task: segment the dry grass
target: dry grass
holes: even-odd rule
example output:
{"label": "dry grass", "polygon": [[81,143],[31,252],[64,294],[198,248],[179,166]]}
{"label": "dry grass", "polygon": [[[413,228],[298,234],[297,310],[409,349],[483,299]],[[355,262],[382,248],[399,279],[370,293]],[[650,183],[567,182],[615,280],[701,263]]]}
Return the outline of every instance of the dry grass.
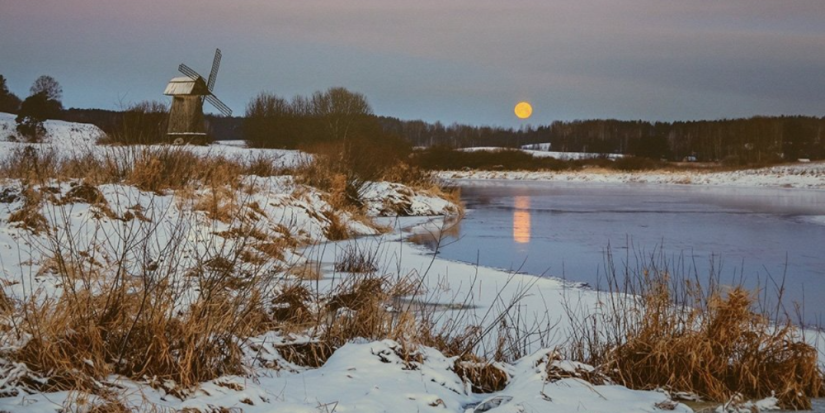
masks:
{"label": "dry grass", "polygon": [[417,188],[430,188],[436,186],[433,176],[430,172],[404,162],[398,162],[386,170],[380,178],[384,181],[402,183],[409,186]]}
{"label": "dry grass", "polygon": [[13,149],[5,158],[0,160],[0,177],[11,179],[18,179],[27,184],[29,183],[41,181],[57,175],[60,159],[54,150],[41,150],[34,146],[26,146]]}
{"label": "dry grass", "polygon": [[329,209],[322,212],[328,223],[324,230],[325,237],[331,241],[338,241],[347,239],[351,236],[348,227],[340,216],[340,212],[333,209]]}
{"label": "dry grass", "polygon": [[[572,365],[568,361],[562,360],[561,356],[558,352],[554,352],[548,355],[546,367],[547,381],[552,382],[569,378],[574,378],[582,380],[592,384],[598,385],[611,384],[610,379],[603,373],[591,366],[585,365]],[[564,367],[558,363],[565,363]]]}
{"label": "dry grass", "polygon": [[385,291],[385,279],[369,277],[356,277],[341,284],[337,290],[330,296],[325,308],[326,316],[326,326],[322,341],[330,343],[334,347],[339,347],[353,339],[360,337],[371,339],[396,337],[397,320],[392,313],[385,310],[389,298]]}
{"label": "dry grass", "polygon": [[44,196],[40,189],[30,186],[25,186],[19,196],[23,198],[23,205],[17,210],[11,213],[9,217],[9,222],[15,224],[36,234],[42,233],[48,229],[48,221],[43,215],[40,210],[41,205]]}
{"label": "dry grass", "polygon": [[324,342],[312,342],[306,343],[282,345],[278,347],[279,352],[283,358],[292,364],[314,368],[322,367],[333,353],[335,349]]}
{"label": "dry grass", "polygon": [[61,201],[61,203],[72,203],[79,202],[97,205],[106,205],[107,201],[99,189],[85,182],[78,183],[74,183],[65,195]]}
{"label": "dry grass", "polygon": [[607,369],[616,368],[616,379],[630,387],[638,388],[659,385],[697,393],[713,400],[724,401],[737,392],[756,398],[769,397],[773,392],[786,407],[798,409],[810,409],[809,396],[817,397],[823,394],[822,378],[818,369],[816,349],[794,337],[795,329],[790,323],[774,327],[769,320],[752,312],[753,297],[748,292],[738,287],[724,295],[717,292],[712,293],[706,306],[695,313],[683,317],[663,310],[659,302],[669,297],[662,291],[645,297],[645,320],[623,345],[617,346],[606,362]]}
{"label": "dry grass", "polygon": [[[316,344],[283,349],[287,360],[320,367],[335,348],[358,336],[382,338],[399,329],[398,317],[386,311],[389,294],[383,289],[384,280],[341,286],[327,308],[318,313],[310,303],[320,300],[299,284],[286,285],[266,267],[283,258],[283,249],[298,247],[290,228],[276,228],[282,237],[270,237],[249,223],[265,213],[260,206],[238,198],[242,173],[273,174],[266,160],[259,158],[248,164],[220,157],[196,155],[180,147],[129,147],[111,147],[101,154],[61,157],[52,151],[28,148],[12,154],[0,164],[2,177],[19,179],[25,183],[21,191],[2,193],[10,203],[23,199],[22,207],[10,218],[33,233],[46,232],[44,254],[52,259],[48,271],[68,289],[62,294],[38,302],[34,297],[15,308],[23,314],[23,321],[15,327],[18,334],[33,337],[12,356],[25,363],[33,373],[47,378],[41,383],[30,379],[21,384],[40,391],[70,390],[99,395],[106,391],[98,383],[112,373],[136,380],[152,379],[151,383],[174,383],[171,392],[178,392],[222,375],[244,373],[242,353],[244,339],[269,330],[323,332]],[[53,214],[47,217],[40,213],[46,200],[55,206],[80,202],[107,209],[107,201],[96,185],[115,182],[132,185],[148,192],[176,191],[179,200],[212,219],[228,223],[240,217],[241,227],[214,234],[235,241],[236,248],[226,251],[218,249],[198,257],[196,266],[184,266],[183,258],[195,250],[186,234],[188,226],[182,215],[174,224],[168,245],[159,250],[149,244],[163,217],[146,218],[140,207],[129,209],[123,219],[134,223],[138,229],[115,234],[98,233],[100,238],[81,240],[59,208],[45,208]],[[329,223],[327,235],[334,240],[349,237],[348,228],[334,209],[324,214]],[[121,245],[123,249],[105,262],[94,258],[95,245]],[[69,180],[73,186],[60,198],[45,183]],[[321,278],[313,265],[287,270],[304,278]],[[194,299],[181,300],[192,284],[196,285]],[[404,330],[411,330],[409,316],[403,320]],[[349,313],[335,314],[346,305]],[[3,301],[12,311],[15,303]]]}
{"label": "dry grass", "polygon": [[[80,411],[92,413],[127,413],[135,411],[135,409],[128,407],[124,401],[120,400],[121,395],[113,391],[106,390],[97,392],[97,394],[90,394],[80,391],[71,392],[64,402],[60,411],[71,412],[76,412]],[[145,411],[155,411],[155,409],[145,409]]]}
{"label": "dry grass", "polygon": [[278,294],[272,300],[272,315],[275,320],[282,322],[302,325],[306,325],[312,322],[315,318],[315,316],[308,306],[311,298],[311,294],[309,290],[301,284],[285,285]]}
{"label": "dry grass", "polygon": [[125,175],[125,182],[144,190],[157,192],[168,189],[177,190],[188,188],[195,183],[205,184],[213,188],[217,186],[236,186],[239,177],[244,168],[240,163],[221,156],[216,156],[208,154],[200,155],[195,154],[183,147],[169,146],[159,147],[128,147],[122,150],[130,156],[129,163],[130,168]]}
{"label": "dry grass", "polygon": [[27,303],[25,309],[25,323],[19,327],[33,338],[15,355],[31,369],[48,375],[48,380],[40,390],[49,391],[69,389],[97,390],[96,380],[115,374],[139,380],[149,376],[171,381],[184,388],[227,374],[242,374],[241,352],[238,337],[254,332],[261,320],[254,317],[255,313],[264,313],[254,293],[229,295],[228,291],[237,291],[233,278],[222,274],[223,268],[216,265],[200,276],[202,293],[183,313],[177,310],[173,294],[175,290],[164,277],[146,277],[139,281],[105,272],[93,263],[66,259],[56,256],[58,277],[62,278],[64,285],[76,285],[58,297],[39,303]]}
{"label": "dry grass", "polygon": [[280,155],[257,154],[249,157],[243,163],[243,169],[242,173],[245,175],[253,175],[261,177],[284,175],[288,175],[291,171],[286,168],[278,166],[280,163]]}
{"label": "dry grass", "polygon": [[330,194],[329,203],[337,208],[352,208],[359,209],[363,206],[362,195],[370,187],[371,183],[392,178],[394,182],[411,183],[430,181],[430,175],[410,166],[405,162],[410,150],[406,145],[395,139],[387,139],[381,143],[362,138],[351,138],[340,142],[319,143],[306,148],[313,156],[313,160],[296,169],[295,174],[299,182],[325,190]]}
{"label": "dry grass", "polygon": [[330,148],[328,153],[316,153],[312,161],[304,163],[296,169],[295,175],[298,182],[321,189],[328,193],[327,201],[336,209],[354,210],[361,208],[360,194],[365,188],[366,183],[359,179],[355,173],[344,171],[334,150]]}
{"label": "dry grass", "polygon": [[[22,190],[0,195],[24,206],[12,214],[12,220],[33,233],[46,234],[38,241],[44,256],[52,263],[43,268],[63,286],[63,293],[41,300],[33,296],[17,303],[0,297],[0,310],[18,313],[21,321],[13,327],[17,335],[32,337],[25,346],[7,355],[26,364],[33,376],[21,380],[18,385],[37,391],[70,390],[103,398],[98,410],[124,408],[116,398],[108,399],[103,380],[113,374],[165,388],[165,392],[185,397],[186,390],[223,375],[246,373],[244,354],[247,339],[268,331],[294,332],[311,336],[311,343],[282,346],[278,351],[291,363],[320,367],[336,349],[357,338],[398,340],[411,348],[418,344],[432,345],[451,356],[461,356],[454,369],[477,389],[495,389],[507,382],[497,365],[469,355],[487,332],[455,327],[436,329],[432,314],[421,314],[410,308],[392,309],[399,296],[420,293],[421,280],[413,276],[377,276],[376,250],[360,250],[352,244],[336,266],[336,271],[360,274],[340,281],[328,296],[310,292],[307,281],[321,279],[317,265],[308,264],[287,269],[273,267],[274,261],[283,261],[285,249],[298,247],[293,228],[276,228],[281,236],[271,237],[253,224],[265,214],[259,205],[245,201],[239,176],[246,174],[264,175],[279,172],[263,157],[247,161],[193,153],[184,148],[124,146],[78,155],[60,156],[51,150],[24,149],[0,161],[0,178],[20,179]],[[229,249],[215,247],[217,238],[202,240],[207,252],[200,252],[184,214],[169,222],[159,210],[149,219],[138,205],[127,210],[122,217],[114,217],[98,185],[112,183],[128,184],[150,192],[177,195],[176,199],[231,228],[211,235],[234,241]],[[91,217],[82,231],[59,205],[87,202],[108,217],[128,223],[132,229],[114,233],[90,230],[98,226]],[[346,209],[348,218],[360,213],[348,195],[352,187],[344,174],[330,174],[331,201]],[[325,235],[333,241],[351,236],[338,208],[323,213],[328,223]],[[162,245],[153,245],[160,223],[171,232]],[[117,245],[112,256],[103,257],[94,252],[99,245]],[[71,187],[62,197],[48,185],[70,181]],[[80,239],[82,234],[96,234],[90,239]],[[410,350],[405,357],[416,358]]]}
{"label": "dry grass", "polygon": [[496,362],[481,359],[473,355],[469,354],[462,359],[457,359],[453,366],[453,370],[457,375],[471,384],[472,391],[475,393],[491,393],[501,391],[506,387],[509,381],[510,377],[500,364]]}
{"label": "dry grass", "polygon": [[[99,383],[112,373],[136,380],[151,378],[160,383],[174,383],[174,389],[185,389],[223,375],[245,373],[242,348],[245,338],[274,329],[269,299],[280,278],[272,269],[273,260],[264,260],[251,265],[242,260],[249,246],[264,235],[256,228],[242,227],[228,232],[227,236],[235,241],[232,248],[210,248],[199,253],[189,236],[190,226],[184,213],[173,220],[160,216],[132,221],[131,225],[116,233],[97,230],[96,218],[92,217],[78,228],[70,214],[57,206],[67,203],[82,202],[106,207],[106,201],[98,189],[83,182],[71,187],[61,199],[28,188],[20,195],[26,199],[17,215],[30,217],[33,211],[40,212],[40,196],[51,196],[47,217],[39,215],[49,230],[36,243],[39,252],[50,261],[42,269],[58,280],[63,292],[49,297],[29,296],[15,308],[21,319],[12,326],[16,335],[32,337],[24,346],[13,352],[13,358],[24,363],[34,374],[44,377],[45,381],[24,379],[20,384],[38,391],[72,390],[99,395],[106,391]],[[153,245],[159,227],[155,222],[163,222],[168,245]],[[99,253],[99,246],[118,246],[112,251],[116,256]],[[134,213],[141,214],[140,208],[132,208]],[[239,214],[248,212],[241,206]]]}
{"label": "dry grass", "polygon": [[617,382],[632,388],[643,389],[666,388],[674,391],[694,393],[712,401],[725,402],[737,393],[756,400],[775,395],[783,406],[794,409],[810,409],[810,398],[825,395],[822,372],[818,369],[816,349],[804,342],[799,331],[790,321],[757,312],[754,294],[740,287],[724,290],[711,280],[710,287],[704,287],[696,281],[679,278],[653,267],[646,269],[637,279],[621,284],[614,279],[609,283],[611,291],[601,312],[582,314],[568,309],[574,330],[570,344],[566,349],[567,357],[595,365]]}
{"label": "dry grass", "polygon": [[184,146],[119,146],[105,147],[98,150],[81,150],[75,153],[61,154],[51,147],[40,147],[28,146],[15,149],[0,161],[0,178],[19,179],[25,183],[44,184],[53,181],[63,182],[73,180],[81,180],[93,186],[112,183],[120,183],[133,185],[143,190],[157,192],[169,190],[185,190],[197,185],[237,187],[239,176],[246,174],[252,174],[269,176],[284,172],[281,168],[276,167],[277,158],[262,155],[245,158],[239,157],[232,158],[208,153],[198,154]]}
{"label": "dry grass", "polygon": [[343,249],[341,256],[337,258],[334,267],[335,271],[351,273],[373,273],[377,271],[377,249],[373,249],[362,247],[357,243],[349,243]]}
{"label": "dry grass", "polygon": [[195,201],[192,207],[195,210],[204,212],[209,219],[226,223],[230,223],[239,217],[239,213],[242,207],[242,201],[238,199],[237,192],[228,186],[217,185],[211,187],[206,190],[201,190],[199,194],[193,195]]}

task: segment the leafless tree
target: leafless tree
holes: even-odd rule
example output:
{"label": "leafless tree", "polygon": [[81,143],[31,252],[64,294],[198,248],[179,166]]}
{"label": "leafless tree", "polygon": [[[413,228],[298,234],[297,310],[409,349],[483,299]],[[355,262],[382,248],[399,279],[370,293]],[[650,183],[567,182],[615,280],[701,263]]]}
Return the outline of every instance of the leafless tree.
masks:
{"label": "leafless tree", "polygon": [[337,141],[345,141],[349,132],[356,128],[358,123],[363,121],[365,117],[372,115],[372,110],[364,95],[356,92],[351,92],[343,87],[329,88],[326,92],[316,92],[311,99],[311,105],[315,115],[324,120],[325,125],[331,139]]}
{"label": "leafless tree", "polygon": [[63,91],[58,81],[52,77],[47,75],[42,75],[35,80],[30,89],[30,95],[35,95],[39,93],[44,93],[47,99],[62,103],[62,95]]}

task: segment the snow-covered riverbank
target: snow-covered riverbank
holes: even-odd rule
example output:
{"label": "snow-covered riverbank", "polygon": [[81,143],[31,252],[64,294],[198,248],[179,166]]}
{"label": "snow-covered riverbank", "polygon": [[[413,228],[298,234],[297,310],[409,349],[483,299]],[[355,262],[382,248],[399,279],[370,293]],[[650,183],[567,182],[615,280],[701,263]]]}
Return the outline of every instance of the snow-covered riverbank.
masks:
{"label": "snow-covered riverbank", "polygon": [[[428,216],[458,213],[457,205],[425,190],[384,182],[368,185],[363,197],[367,218],[331,207],[329,195],[316,188],[300,184],[290,176],[245,176],[216,185],[169,190],[146,190],[117,179],[98,181],[52,176],[14,178],[16,172],[7,169],[10,177],[3,182],[0,216],[0,256],[3,299],[0,371],[0,410],[35,412],[84,411],[117,408],[152,411],[339,412],[544,411],[548,409],[602,411],[653,411],[657,404],[688,412],[686,406],[670,404],[665,393],[630,390],[619,385],[594,385],[577,378],[591,368],[563,361],[550,349],[564,337],[563,298],[595,306],[596,294],[553,280],[441,260],[425,249],[404,240],[413,232],[428,232],[440,227],[441,219]],[[490,394],[478,393],[456,367],[457,356],[447,357],[437,349],[416,344],[415,331],[396,340],[357,338],[337,348],[325,363],[315,367],[292,363],[282,353],[284,347],[311,343],[318,332],[273,329],[255,336],[232,338],[239,348],[243,373],[226,374],[185,389],[166,377],[97,377],[93,372],[117,371],[114,362],[84,347],[64,356],[70,371],[97,379],[80,387],[51,380],[52,373],[20,361],[21,351],[36,338],[52,344],[73,338],[81,328],[66,330],[66,324],[78,321],[70,315],[47,332],[26,317],[33,307],[46,316],[77,301],[61,299],[78,294],[131,300],[135,294],[147,294],[171,317],[182,317],[197,305],[209,304],[210,283],[229,277],[238,280],[226,285],[238,295],[251,283],[262,283],[267,301],[279,297],[286,285],[302,285],[315,297],[310,305],[325,305],[338,287],[364,274],[343,273],[335,268],[353,248],[375,256],[376,276],[418,286],[380,311],[393,315],[405,307],[433,314],[435,326],[462,334],[467,329],[495,329],[505,317],[520,314],[512,328],[536,334],[521,348],[530,354],[510,354],[513,363],[494,362],[507,384]],[[0,157],[6,162],[42,162],[38,154],[78,159],[85,154],[117,156],[121,148],[94,145],[102,132],[91,125],[46,121],[47,140],[31,146],[13,141],[13,117],[1,115]],[[283,168],[302,161],[303,153],[254,150],[227,145],[182,148],[198,155],[253,157],[263,155]],[[483,355],[495,352],[495,330],[474,346]],[[295,270],[314,265],[318,274],[305,278]],[[400,219],[375,217],[399,212],[420,217]],[[130,286],[119,295],[112,295],[121,281]],[[169,289],[167,294],[152,296],[149,288]],[[343,308],[335,316],[345,318],[353,311]],[[332,242],[343,234],[357,238]],[[113,335],[119,323],[105,328]],[[137,314],[120,313],[136,322]]]}
{"label": "snow-covered riverbank", "polygon": [[[375,250],[380,269],[422,282],[421,293],[407,298],[419,305],[436,309],[440,326],[460,329],[464,326],[496,327],[507,305],[517,299],[521,324],[512,327],[537,333],[530,340],[531,353],[511,363],[495,363],[506,375],[507,385],[501,390],[486,394],[474,392],[470,383],[457,374],[455,367],[456,357],[446,357],[436,349],[420,346],[407,347],[394,340],[356,340],[338,349],[319,369],[289,363],[279,352],[284,344],[307,342],[310,337],[272,331],[247,340],[244,347],[247,374],[223,376],[202,384],[188,392],[171,392],[170,388],[113,376],[101,383],[104,388],[119,389],[118,402],[131,407],[211,412],[221,409],[241,409],[245,412],[483,412],[530,412],[583,410],[597,412],[630,412],[666,410],[689,413],[687,406],[670,402],[666,392],[638,391],[612,384],[594,385],[578,377],[592,371],[591,367],[562,360],[551,348],[563,341],[566,324],[563,302],[566,298],[576,305],[594,306],[598,297],[595,292],[578,289],[559,280],[536,277],[438,259],[426,249],[404,241],[411,232],[430,232],[442,226],[440,218],[383,218],[380,223],[396,228],[389,234],[330,243],[319,243],[305,249],[299,254],[317,262],[323,276],[320,280],[305,282],[315,292],[330,292],[349,277],[359,276],[335,271],[335,263],[354,245],[363,250]],[[68,406],[105,404],[106,400],[82,393],[65,391],[30,394],[19,389],[16,395],[0,398],[0,411],[54,412]],[[6,361],[4,367],[6,378],[11,382],[26,371],[26,366]],[[491,334],[482,347],[494,352],[496,334]],[[16,391],[16,387],[5,387],[6,394]]]}
{"label": "snow-covered riverbank", "polygon": [[575,172],[527,171],[443,171],[438,173],[439,177],[445,180],[479,181],[484,180],[511,180],[565,182],[628,183],[726,186],[735,187],[771,187],[825,189],[825,162],[812,162],[753,169],[719,172],[710,172],[698,170],[650,171],[627,172],[599,169],[587,169]]}

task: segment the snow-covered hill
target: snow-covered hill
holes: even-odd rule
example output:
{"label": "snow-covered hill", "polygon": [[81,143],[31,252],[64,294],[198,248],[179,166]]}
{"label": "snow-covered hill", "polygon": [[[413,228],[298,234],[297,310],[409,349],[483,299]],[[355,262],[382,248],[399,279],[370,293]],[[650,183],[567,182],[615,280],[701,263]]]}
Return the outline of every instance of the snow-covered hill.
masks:
{"label": "snow-covered hill", "polygon": [[[46,132],[43,143],[56,145],[63,147],[73,147],[88,148],[94,145],[105,134],[97,126],[89,124],[67,122],[56,120],[48,120],[43,123]],[[17,125],[15,121],[16,115],[0,112],[0,142],[11,142],[20,140],[16,128]]]}

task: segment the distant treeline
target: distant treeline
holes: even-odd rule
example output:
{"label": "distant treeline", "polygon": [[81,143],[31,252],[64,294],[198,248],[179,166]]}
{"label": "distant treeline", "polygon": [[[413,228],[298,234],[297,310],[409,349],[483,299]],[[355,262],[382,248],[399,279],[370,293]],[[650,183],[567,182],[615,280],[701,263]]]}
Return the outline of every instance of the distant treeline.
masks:
{"label": "distant treeline", "polygon": [[[655,122],[610,120],[556,121],[549,125],[519,129],[454,124],[446,126],[438,122],[430,123],[418,120],[408,121],[390,117],[368,115],[377,119],[384,133],[403,138],[414,146],[430,147],[435,146],[458,147],[484,146],[517,147],[528,144],[549,142],[553,151],[608,153],[619,153],[655,159],[680,160],[693,156],[697,161],[724,161],[732,163],[758,163],[800,158],[825,159],[825,118],[807,117],[757,117],[742,119],[678,122]],[[301,117],[272,119],[281,126],[267,125],[270,133],[249,129],[250,121],[242,117],[223,117],[207,116],[212,136],[224,140],[259,140],[262,133],[272,138],[272,146],[297,147],[305,140],[285,131],[289,129],[300,130]],[[63,111],[62,119],[75,122],[94,123],[107,132],[114,128],[123,112],[94,109],[73,109]],[[277,138],[278,132],[284,135],[283,140]],[[307,118],[307,122],[316,123]]]}
{"label": "distant treeline", "polygon": [[609,120],[557,121],[545,126],[530,127],[519,130],[490,127],[479,127],[455,124],[448,126],[417,121],[405,121],[394,118],[382,117],[380,121],[385,130],[403,137],[415,146],[436,146],[460,147],[483,146],[516,147],[528,144],[549,142],[553,151],[576,152],[617,153],[657,159],[680,160],[691,156],[699,161],[726,161],[734,163],[755,163],[802,158],[825,159],[825,118],[807,117],[755,117],[747,119],[677,122],[656,122]]}

